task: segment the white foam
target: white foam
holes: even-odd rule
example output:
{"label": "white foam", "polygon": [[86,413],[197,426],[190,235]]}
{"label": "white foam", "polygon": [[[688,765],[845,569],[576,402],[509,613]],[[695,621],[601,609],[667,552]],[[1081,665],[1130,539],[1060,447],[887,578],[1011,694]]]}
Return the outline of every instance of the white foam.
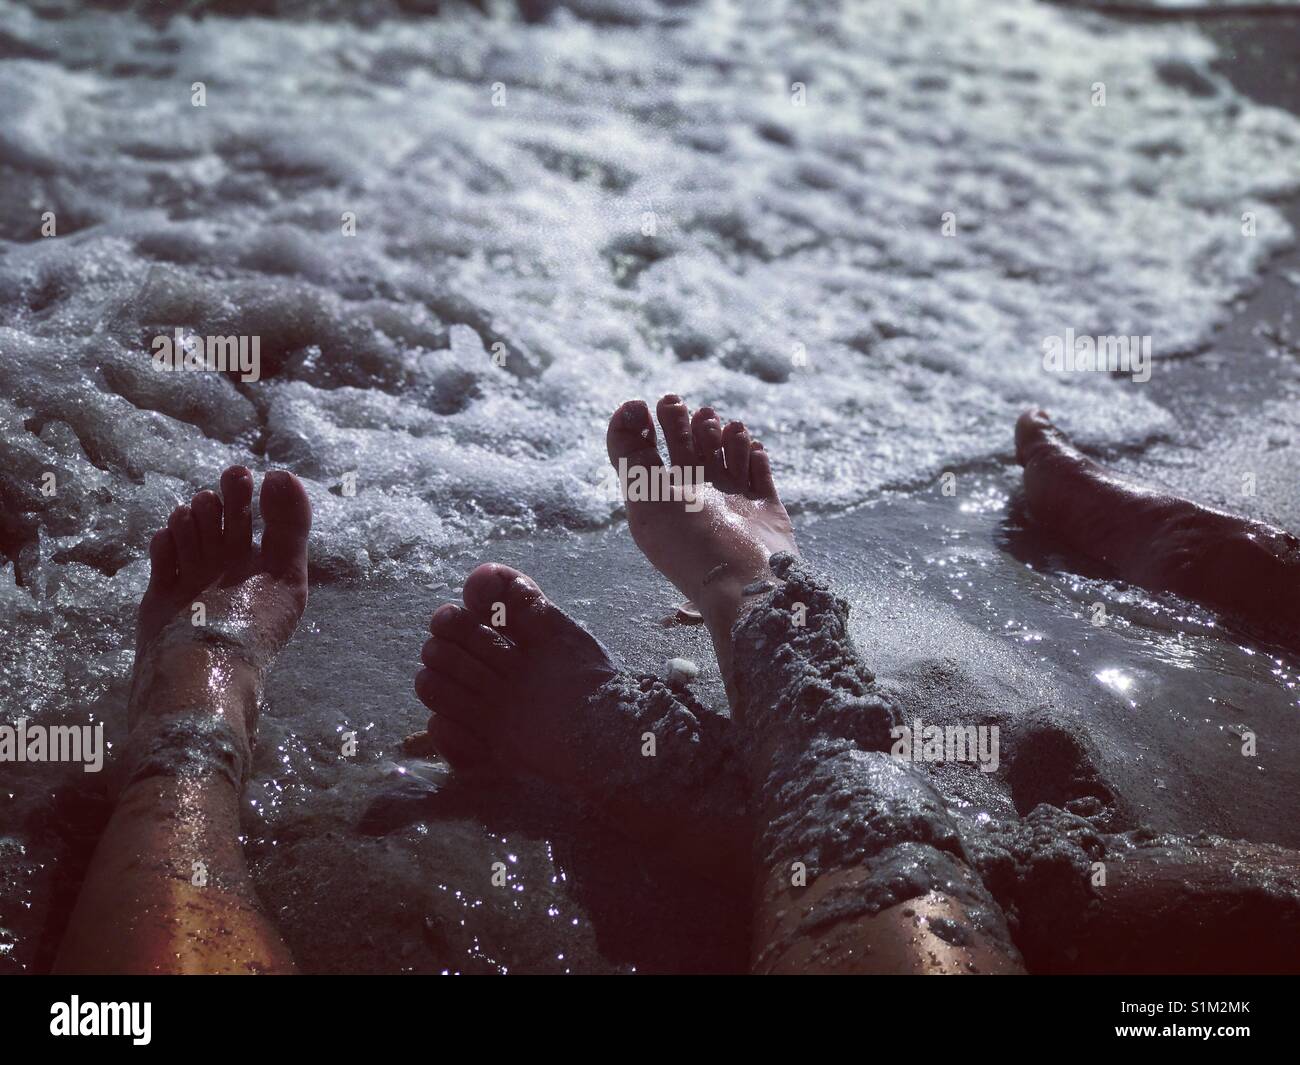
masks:
{"label": "white foam", "polygon": [[[136,558],[173,501],[214,482],[224,462],[287,466],[306,478],[318,514],[315,560],[338,573],[420,562],[501,534],[606,523],[616,512],[603,490],[603,421],[621,399],[673,391],[747,421],[772,452],[785,497],[797,506],[843,506],[971,458],[1009,453],[1013,415],[1030,402],[1047,406],[1080,434],[1108,442],[1143,436],[1168,424],[1136,384],[1042,371],[1041,340],[1059,332],[1151,335],[1157,356],[1196,349],[1270,253],[1293,236],[1266,200],[1296,187],[1297,121],[1244,100],[1210,71],[1211,45],[1190,28],[1092,24],[1027,0],[988,6],[971,0],[827,12],[710,2],[625,26],[597,26],[563,15],[544,27],[471,17],[358,25],[214,18],[173,20],[161,32],[130,17],[87,12],[46,23],[12,0],[0,0],[0,19],[11,37],[58,56],[8,63],[0,127],[5,243],[0,251],[0,399],[11,407],[0,458],[25,472],[56,466],[74,487],[32,515],[38,534],[67,549],[94,532]],[[148,338],[174,329],[261,336],[264,380],[244,387],[206,374],[157,374],[148,366]],[[58,239],[36,236],[44,209],[59,217]],[[207,107],[191,107],[192,82],[206,83]],[[1257,237],[1241,235],[1243,212],[1256,213]],[[957,236],[940,234],[943,212],[956,213]],[[356,237],[341,234],[342,212],[356,213]],[[1093,83],[1107,84],[1107,106],[1092,106]],[[84,502],[91,487],[112,495],[107,506]],[[791,83],[806,84],[806,107],[792,103]],[[358,494],[338,493],[353,470]]]}

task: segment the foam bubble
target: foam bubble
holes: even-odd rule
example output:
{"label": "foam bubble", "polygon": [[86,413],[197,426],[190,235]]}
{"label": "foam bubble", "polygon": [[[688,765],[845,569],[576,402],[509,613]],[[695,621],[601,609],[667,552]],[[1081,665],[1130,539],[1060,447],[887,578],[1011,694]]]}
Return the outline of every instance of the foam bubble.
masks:
{"label": "foam bubble", "polygon": [[[1030,2],[1008,4],[992,19],[978,4],[948,0],[931,20],[909,10],[744,16],[723,3],[676,10],[673,17],[519,24],[475,18],[355,24],[176,18],[160,29],[131,17],[70,9],[57,55],[19,60],[6,70],[4,237],[0,393],[28,423],[4,439],[5,459],[55,460],[42,428],[59,420],[83,452],[58,455],[72,481],[109,487],[122,518],[117,555],[139,556],[160,508],[152,477],[173,478],[176,499],[212,482],[224,461],[285,465],[306,478],[319,514],[317,562],[338,573],[420,561],[497,535],[608,522],[616,508],[601,491],[603,419],[622,398],[673,391],[746,420],[769,444],[786,497],[798,507],[840,507],[960,461],[1009,451],[1011,417],[1027,402],[1046,404],[1083,437],[1114,443],[1166,428],[1167,417],[1131,383],[1042,371],[1041,340],[1061,332],[1152,335],[1157,356],[1195,350],[1290,230],[1265,200],[1294,188],[1295,119],[1245,102],[1210,71],[1211,45],[1184,27],[1097,30]],[[263,379],[252,385],[207,375],[157,375],[147,363],[151,338],[179,327],[203,335],[258,335]],[[33,515],[40,535],[92,534],[75,490]],[[39,52],[52,24],[7,0],[0,8],[16,47]],[[42,209],[55,211],[58,239],[38,236]],[[1093,82],[1110,86],[1107,107],[1091,106]],[[336,488],[350,470],[363,490],[341,497]],[[1242,212],[1256,213],[1257,237],[1241,236]],[[205,82],[206,107],[191,106],[192,82]],[[943,212],[955,215],[956,236],[941,233]],[[1026,64],[1027,48],[1053,61]]]}

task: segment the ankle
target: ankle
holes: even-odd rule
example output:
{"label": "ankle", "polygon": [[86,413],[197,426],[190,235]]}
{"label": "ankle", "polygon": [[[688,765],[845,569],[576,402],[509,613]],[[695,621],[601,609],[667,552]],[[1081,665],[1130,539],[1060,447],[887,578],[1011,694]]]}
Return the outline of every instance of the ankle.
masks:
{"label": "ankle", "polygon": [[707,584],[694,600],[716,644],[720,638],[729,642],[732,626],[764,593],[769,591],[779,583],[766,560],[762,565],[739,569],[727,568]]}
{"label": "ankle", "polygon": [[137,658],[128,708],[129,735],[124,754],[127,782],[153,775],[179,775],[193,771],[216,775],[229,781],[239,792],[250,766],[261,678],[255,668],[241,657],[201,639],[152,642]]}
{"label": "ankle", "polygon": [[730,707],[734,718],[738,711],[738,690],[735,673],[736,646],[735,633],[740,623],[754,608],[767,601],[766,593],[781,583],[768,574],[765,578],[759,578],[742,587],[729,590],[725,597],[721,596],[706,610],[701,611],[711,638]]}
{"label": "ankle", "polygon": [[152,778],[204,783],[219,788],[228,787],[237,799],[251,770],[252,754],[249,732],[242,715],[223,711],[210,705],[192,705],[177,704],[165,709],[160,708],[133,728],[122,755],[117,783],[119,797],[127,795]]}

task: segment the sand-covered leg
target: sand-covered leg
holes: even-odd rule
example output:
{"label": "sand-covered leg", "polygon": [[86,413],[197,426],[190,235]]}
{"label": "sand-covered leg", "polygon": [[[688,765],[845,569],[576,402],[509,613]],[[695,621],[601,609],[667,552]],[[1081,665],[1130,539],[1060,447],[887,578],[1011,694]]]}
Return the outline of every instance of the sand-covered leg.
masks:
{"label": "sand-covered leg", "polygon": [[1192,838],[1156,833],[1142,827],[1119,833],[1100,830],[1105,814],[1085,817],[1045,803],[1015,821],[983,820],[962,825],[966,848],[983,881],[1003,909],[1028,968],[1035,973],[1290,973],[1300,971],[1295,945],[1300,934],[1300,853],[1275,845],[1232,840],[1201,834]]}
{"label": "sand-covered leg", "polygon": [[1170,591],[1249,622],[1293,646],[1300,646],[1300,539],[1284,530],[1129,482],[1111,473],[1078,451],[1042,410],[1023,413],[1016,426],[1016,454],[1023,468],[1026,500],[1030,517],[1081,554],[1112,567],[1121,578],[1155,591]]}
{"label": "sand-covered leg", "polygon": [[96,850],[55,963],[57,971],[85,973],[247,973],[292,971],[290,953],[257,903],[239,844],[239,796],[250,765],[257,701],[265,671],[291,635],[307,601],[307,543],[312,511],[302,484],[289,474],[275,471],[264,479],[260,504],[265,526],[259,546],[251,540],[252,474],[234,466],[222,476],[222,498],[205,491],[177,510],[150,544],[151,578],[139,612],[136,660],[128,716],[130,734],[118,770],[121,789],[115,810]]}
{"label": "sand-covered leg", "polygon": [[608,455],[623,479],[631,534],[652,563],[699,607],[711,634],[736,719],[749,790],[749,811],[756,842],[751,870],[756,904],[753,964],[756,972],[863,971],[1017,971],[1019,963],[1001,914],[964,858],[959,834],[928,784],[886,754],[897,712],[874,688],[872,675],[858,663],[844,624],[848,608],[798,570],[792,523],[777,493],[767,453],[738,421],[724,427],[711,407],[689,414],[678,396],[663,397],[657,411],[672,466],[694,464],[709,486],[696,496],[634,493],[663,465],[648,408],[638,400],[616,410],[607,433]]}
{"label": "sand-covered leg", "polygon": [[743,724],[755,833],[756,901],[754,971],[762,973],[813,972],[999,973],[1020,971],[1020,960],[1002,913],[971,865],[960,834],[942,799],[920,775],[888,753],[900,714],[859,659],[847,630],[848,607],[790,555],[776,555],[771,562],[776,588],[746,605],[734,632],[737,715]]}
{"label": "sand-covered leg", "polygon": [[1277,846],[1205,836],[1188,839],[1137,832],[1107,839],[1104,886],[1096,888],[1097,904],[1082,911],[1064,938],[1072,949],[1045,958],[1040,970],[1088,973],[1299,973],[1300,962],[1300,853]]}
{"label": "sand-covered leg", "polygon": [[427,733],[435,748],[458,770],[535,776],[585,797],[631,838],[669,851],[703,874],[730,881],[744,868],[748,850],[743,781],[727,740],[728,722],[699,704],[690,694],[653,677],[633,675],[617,667],[602,644],[544,595],[530,577],[506,565],[484,564],[471,573],[464,584],[463,604],[445,604],[433,614],[415,682],[416,693],[432,712]]}

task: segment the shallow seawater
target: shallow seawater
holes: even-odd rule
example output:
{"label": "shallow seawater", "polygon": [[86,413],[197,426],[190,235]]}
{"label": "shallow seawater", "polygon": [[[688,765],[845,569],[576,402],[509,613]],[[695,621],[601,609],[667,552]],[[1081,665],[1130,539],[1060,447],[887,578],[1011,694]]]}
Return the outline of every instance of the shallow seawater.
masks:
{"label": "shallow seawater", "polygon": [[[466,790],[438,764],[403,758],[399,741],[425,721],[409,687],[428,614],[485,557],[521,564],[637,669],[679,654],[701,663],[700,689],[722,698],[702,631],[660,624],[678,600],[629,543],[604,470],[604,420],[620,400],[672,391],[746,420],[767,443],[808,552],[853,602],[855,634],[883,679],[905,693],[932,680],[976,709],[1012,715],[1048,706],[1084,721],[1112,781],[1154,826],[1300,844],[1285,804],[1296,788],[1296,663],[1186,605],[1133,591],[1052,552],[1017,523],[1009,427],[1022,406],[1039,403],[1125,468],[1223,503],[1242,471],[1259,469],[1261,491],[1246,507],[1282,522],[1295,516],[1297,345],[1279,311],[1269,337],[1234,329],[1272,256],[1293,253],[1300,120],[1243,96],[1222,74],[1217,46],[1190,25],[1122,24],[1023,0],[850,5],[586,4],[620,17],[522,25],[505,11],[355,24],[307,19],[137,18],[79,4],[0,1],[0,611],[0,720],[96,723],[119,743],[145,543],[170,510],[232,462],[293,469],[306,482],[315,510],[312,607],[268,685],[245,829],[257,886],[306,969],[325,971],[665,971],[742,968],[745,946],[733,906],[596,826],[589,813],[548,796]],[[107,806],[101,779],[74,769],[6,765],[0,778],[0,971],[45,968]],[[1040,344],[1064,331],[1151,334],[1157,362],[1150,388],[1100,374],[1045,374]],[[153,371],[150,339],[174,331],[260,336],[261,379]],[[1224,338],[1262,350],[1246,378],[1214,363]],[[1244,730],[1258,735],[1258,757],[1240,757]],[[957,494],[940,494],[942,471],[957,471]]]}
{"label": "shallow seawater", "polygon": [[[434,971],[537,970],[663,971],[742,970],[746,939],[736,904],[602,829],[587,811],[551,794],[514,794],[461,786],[436,764],[402,757],[400,739],[425,719],[409,688],[427,614],[457,586],[409,583],[330,587],[312,604],[310,636],[294,642],[269,685],[258,778],[251,791],[250,856],[260,889],[301,957],[322,968]],[[802,548],[851,602],[854,636],[881,680],[901,697],[908,722],[939,712],[934,677],[973,720],[998,719],[1012,737],[1017,715],[1047,709],[1080,721],[1099,755],[1100,769],[1141,821],[1156,829],[1192,835],[1200,831],[1300,846],[1300,834],[1287,799],[1300,785],[1300,659],[1233,633],[1195,606],[1121,585],[1053,553],[1016,520],[1016,470],[996,466],[958,478],[958,495],[946,497],[939,488],[888,497],[850,513],[799,520]],[[623,529],[571,536],[542,550],[524,541],[501,542],[490,557],[526,567],[631,669],[654,670],[668,657],[689,657],[702,666],[696,689],[717,707],[726,705],[705,635],[699,627],[663,625],[680,596],[642,560]],[[954,804],[1006,817],[1013,807],[998,785],[985,794],[952,795]],[[350,729],[363,737],[356,759],[341,758],[339,734]],[[509,867],[510,889],[491,886],[491,867],[498,860]],[[1253,758],[1241,754],[1246,730],[1257,736]],[[364,659],[353,650],[358,630],[367,633]],[[1106,625],[1092,623],[1098,602],[1105,604]]]}
{"label": "shallow seawater", "polygon": [[[945,498],[938,485],[926,495],[892,499],[811,527],[812,556],[825,551],[828,571],[846,578],[858,608],[854,634],[886,682],[893,675],[955,674],[970,714],[1007,718],[1042,707],[1080,723],[1097,749],[1103,773],[1146,824],[1159,830],[1194,834],[1199,830],[1296,846],[1300,836],[1288,798],[1300,784],[1300,657],[1231,626],[1193,604],[1116,582],[1085,560],[1059,554],[1019,517],[1017,468],[959,477],[959,495]],[[904,709],[923,717],[924,701],[911,709],[903,687]],[[855,541],[857,552],[834,545]]]}

